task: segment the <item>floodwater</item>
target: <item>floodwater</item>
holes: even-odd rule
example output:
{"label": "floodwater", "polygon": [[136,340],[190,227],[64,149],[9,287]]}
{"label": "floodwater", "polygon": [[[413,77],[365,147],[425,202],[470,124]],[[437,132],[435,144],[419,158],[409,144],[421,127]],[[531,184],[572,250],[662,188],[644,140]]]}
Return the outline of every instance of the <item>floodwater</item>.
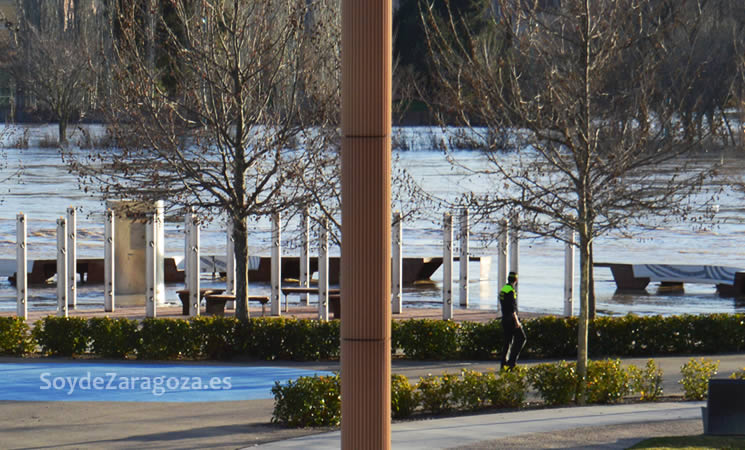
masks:
{"label": "floodwater", "polygon": [[[29,148],[5,148],[8,166],[0,174],[9,174],[21,163],[24,169],[23,177],[3,183],[0,197],[0,259],[11,260],[15,259],[15,216],[23,211],[28,217],[28,259],[54,259],[56,240],[56,219],[64,215],[68,205],[78,208],[78,257],[103,258],[103,203],[82,191],[73,175],[68,174],[55,149],[39,147],[38,142],[56,131],[56,126],[29,127]],[[630,238],[615,233],[597,240],[594,245],[595,262],[690,264],[715,265],[745,268],[745,212],[743,195],[726,186],[718,198],[718,211],[712,224],[675,223],[662,225],[651,231],[645,230]],[[628,313],[669,315],[684,313],[745,312],[745,300],[719,297],[714,286],[686,284],[684,294],[658,294],[656,284],[649,285],[646,294],[617,294],[609,268],[595,268],[597,308],[600,314],[621,315]],[[453,168],[446,160],[442,151],[435,149],[440,130],[425,128],[398,129],[399,142],[406,142],[408,150],[396,150],[396,166],[406,170],[423,186],[440,196],[455,198],[465,189],[479,191],[501,185],[496,179],[492,182],[476,181],[462,170]],[[548,239],[539,239],[522,236],[520,243],[519,261],[520,267],[519,301],[521,310],[542,313],[561,314],[563,310],[564,244]],[[479,280],[480,269],[478,263],[470,263],[470,280],[470,308],[496,309],[497,276],[496,243],[479,238],[495,230],[476,226],[471,240],[471,255],[493,257],[488,279]],[[441,210],[430,215],[404,224],[404,256],[442,256]],[[441,303],[442,269],[432,276],[433,285],[404,287],[404,307],[438,307]],[[201,234],[202,254],[221,255],[225,253],[224,225],[218,220],[207,225]],[[250,235],[250,250],[253,255],[269,256],[270,226],[267,220],[258,220]],[[55,288],[51,286],[29,286],[29,309],[54,309],[56,305]],[[166,256],[183,255],[183,228],[180,219],[166,223]],[[100,308],[103,302],[103,286],[81,285],[78,291],[79,308]],[[0,311],[15,310],[15,288],[4,278],[0,278]],[[296,237],[297,223],[286,224],[283,236],[283,255],[295,255],[299,253]],[[453,154],[463,165],[480,166],[485,159],[478,151],[458,151]],[[745,161],[726,160],[725,168],[730,175],[745,174]],[[256,294],[269,294],[269,284],[253,283],[249,289]],[[167,288],[167,303],[179,303],[174,291],[182,286],[172,285]],[[219,285],[221,281],[203,273],[204,285]],[[455,279],[453,296],[456,306],[459,298],[458,284]],[[578,257],[574,292],[579,286]],[[712,184],[707,191],[716,191],[721,186]],[[103,133],[100,128],[92,127],[92,134]],[[339,254],[338,248],[331,248],[331,255]]]}

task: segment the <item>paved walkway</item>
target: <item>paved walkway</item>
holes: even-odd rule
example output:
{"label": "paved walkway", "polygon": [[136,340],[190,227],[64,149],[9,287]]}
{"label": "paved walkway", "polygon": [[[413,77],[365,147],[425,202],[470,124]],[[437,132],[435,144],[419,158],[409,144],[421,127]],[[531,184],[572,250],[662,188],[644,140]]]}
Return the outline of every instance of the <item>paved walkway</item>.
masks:
{"label": "paved walkway", "polygon": [[[401,422],[392,424],[391,441],[393,449],[422,450],[483,447],[501,448],[500,442],[488,442],[511,437],[543,433],[547,445],[552,441],[550,432],[573,430],[577,438],[568,447],[592,446],[596,448],[604,445],[592,437],[593,429],[602,430],[609,426],[632,425],[701,420],[701,408],[706,402],[670,402],[660,403],[557,408],[490,414],[484,414],[427,420]],[[340,432],[336,431],[265,444],[258,447],[270,449],[304,449],[308,450],[340,448]],[[590,427],[583,433],[577,433],[575,429]],[[636,439],[641,440],[648,437],[641,433]],[[633,445],[629,439],[621,445]],[[541,448],[545,442],[534,442]]]}
{"label": "paved walkway", "polygon": [[[260,444],[265,448],[340,448],[338,431],[310,429],[288,429],[270,423],[273,406],[272,399],[235,401],[176,403],[13,401],[0,401],[0,447],[7,448],[244,448]],[[696,435],[702,432],[700,402],[675,402],[663,403],[563,408],[482,414],[393,423],[392,438],[394,448],[554,448],[625,448],[644,438],[663,435]],[[428,374],[457,373],[460,369],[487,370],[495,367],[495,362],[436,362],[394,361],[393,371],[414,379]],[[680,395],[680,368],[691,356],[654,358],[664,371],[665,395]],[[719,376],[724,377],[745,366],[745,354],[706,357],[721,361]],[[201,365],[243,367],[250,372],[253,367],[270,365],[266,362],[233,362],[226,364],[211,362],[177,362],[198,372]],[[308,363],[272,362],[272,366],[311,370],[338,370],[338,363]],[[0,363],[32,363],[34,359],[0,358]],[[647,359],[625,359],[624,363],[644,364]],[[66,363],[65,359],[43,358],[47,363]],[[305,435],[299,442],[291,439]]]}

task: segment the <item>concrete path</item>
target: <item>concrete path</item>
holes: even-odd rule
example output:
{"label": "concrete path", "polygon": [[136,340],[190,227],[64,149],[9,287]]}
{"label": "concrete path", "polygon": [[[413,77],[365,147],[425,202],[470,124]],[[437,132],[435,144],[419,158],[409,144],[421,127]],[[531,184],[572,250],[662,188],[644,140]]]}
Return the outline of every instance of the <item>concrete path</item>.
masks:
{"label": "concrete path", "polygon": [[[271,424],[273,399],[239,401],[172,403],[151,402],[143,403],[108,402],[0,401],[0,448],[190,448],[233,449],[261,445],[265,448],[339,448],[339,434],[317,429],[290,429]],[[663,435],[696,435],[702,432],[700,403],[671,402],[664,403],[530,410],[393,423],[393,448],[444,448],[460,446],[464,448],[625,448],[644,438]],[[483,371],[493,369],[499,364],[492,362],[443,362],[393,361],[393,372],[403,374],[414,380],[428,374],[457,373],[463,368]],[[338,363],[248,362],[168,362],[196,369],[202,365],[242,367],[249,371],[256,366],[271,366],[311,370],[338,370]],[[665,395],[681,395],[680,368],[691,356],[653,358],[664,371]],[[720,362],[719,378],[745,367],[745,354],[706,356]],[[39,359],[0,358],[0,363],[31,363]],[[64,364],[70,360],[62,358],[41,358],[43,362]],[[623,360],[624,364],[644,365],[646,358]],[[306,435],[316,435],[300,441],[300,446],[290,439]],[[133,360],[132,365],[144,364]]]}
{"label": "concrete path", "polygon": [[[701,408],[706,402],[669,402],[660,403],[557,408],[490,414],[486,414],[394,423],[392,427],[391,440],[393,449],[422,450],[462,448],[471,448],[478,445],[488,449],[488,441],[531,434],[554,432],[591,427],[601,430],[605,427],[624,425],[701,420]],[[270,449],[328,449],[340,447],[340,432],[336,431],[266,444],[258,447]],[[580,447],[584,441],[592,446],[599,444],[590,439],[591,432],[578,433]],[[645,439],[643,433],[638,439]]]}

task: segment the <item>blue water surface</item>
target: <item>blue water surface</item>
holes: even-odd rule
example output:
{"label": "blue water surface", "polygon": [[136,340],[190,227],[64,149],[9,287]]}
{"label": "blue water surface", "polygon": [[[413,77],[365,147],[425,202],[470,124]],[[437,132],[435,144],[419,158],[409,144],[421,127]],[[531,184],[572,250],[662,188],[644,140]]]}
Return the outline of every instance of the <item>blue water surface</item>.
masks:
{"label": "blue water surface", "polygon": [[0,400],[29,401],[92,401],[123,402],[204,402],[267,399],[272,398],[271,389],[277,381],[283,383],[302,376],[327,375],[331,372],[282,367],[216,365],[72,362],[68,363],[23,362],[19,363],[0,363]]}

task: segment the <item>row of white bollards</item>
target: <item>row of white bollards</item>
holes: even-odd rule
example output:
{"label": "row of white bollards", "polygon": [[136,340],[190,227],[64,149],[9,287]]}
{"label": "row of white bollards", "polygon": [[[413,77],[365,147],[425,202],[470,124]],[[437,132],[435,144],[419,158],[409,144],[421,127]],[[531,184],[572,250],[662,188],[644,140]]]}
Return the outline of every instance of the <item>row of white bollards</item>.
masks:
{"label": "row of white bollards", "polygon": [[[498,290],[506,284],[509,272],[519,273],[519,235],[516,228],[510,229],[509,220],[503,219],[500,223],[500,228],[498,236]],[[445,213],[443,219],[443,275],[442,298],[442,317],[446,320],[453,318],[452,278],[453,270],[453,219],[451,213]],[[461,213],[460,220],[460,253],[459,257],[460,267],[459,277],[460,289],[460,305],[468,307],[468,264],[470,256],[469,247],[469,236],[470,232],[468,210],[464,209]],[[565,252],[564,315],[568,317],[572,316],[573,312],[575,249],[575,232],[570,229],[566,237]],[[395,263],[396,248],[400,249],[400,230],[394,228],[394,269]],[[397,312],[397,304],[394,292],[394,304],[393,313]],[[394,276],[394,290],[396,287],[396,281]],[[501,307],[497,301],[497,308]]]}
{"label": "row of white bollards", "polygon": [[[57,307],[59,315],[67,316],[69,306],[75,308],[77,292],[76,247],[76,216],[74,208],[68,208],[66,217],[57,219]],[[193,211],[185,216],[185,282],[189,295],[189,315],[199,315],[200,292],[199,267],[200,230],[199,219]],[[158,211],[148,216],[146,228],[146,317],[156,317],[159,285],[158,272],[158,240],[162,238],[162,226]],[[105,211],[104,252],[104,307],[107,312],[115,311],[115,214],[110,208]],[[17,316],[28,318],[27,251],[27,219],[21,212],[17,217]],[[453,216],[447,212],[444,216],[442,309],[444,319],[453,318]],[[510,233],[508,220],[502,220],[498,240],[498,287],[506,283],[508,271],[518,271],[519,257],[519,239],[515,229]],[[402,219],[400,213],[396,213],[393,220],[392,253],[392,313],[399,314],[402,310]],[[275,214],[272,219],[271,308],[272,315],[280,315],[282,290],[281,281],[281,235],[280,214]],[[328,242],[328,223],[321,226],[318,260],[319,283],[318,288],[319,307],[318,314],[320,319],[327,320],[329,303],[328,271],[329,267]],[[460,250],[459,261],[460,305],[468,307],[469,224],[468,210],[462,210],[460,217]],[[573,308],[574,250],[574,232],[570,231],[566,238],[565,259],[564,315],[571,316]],[[300,263],[300,286],[306,288],[310,285],[309,227],[310,220],[307,211],[303,217],[303,223]],[[235,262],[232,223],[227,228],[227,263],[226,294],[235,295]],[[308,305],[308,294],[302,294],[301,302]]]}
{"label": "row of white bollards", "polygon": [[[445,213],[443,217],[443,275],[442,298],[442,314],[444,320],[453,319],[453,259],[454,255],[453,246],[453,216],[449,213]],[[469,237],[470,233],[469,214],[467,209],[462,209],[459,220],[460,230],[459,271],[459,305],[467,308],[469,304],[469,271],[470,249]]]}
{"label": "row of white bollards", "polygon": [[[270,287],[271,289],[270,298],[271,314],[276,316],[281,315],[282,277],[281,258],[282,250],[281,237],[282,233],[281,226],[281,217],[279,213],[275,213],[272,217],[272,234]],[[329,262],[328,239],[328,223],[323,221],[320,231],[320,240],[318,250],[318,317],[322,320],[328,320],[329,314]],[[309,289],[310,285],[310,219],[306,211],[303,216],[302,223],[303,223],[299,275],[299,287]],[[304,292],[301,296],[301,304],[308,304],[308,294]],[[285,313],[289,307],[286,300],[285,305]]]}

